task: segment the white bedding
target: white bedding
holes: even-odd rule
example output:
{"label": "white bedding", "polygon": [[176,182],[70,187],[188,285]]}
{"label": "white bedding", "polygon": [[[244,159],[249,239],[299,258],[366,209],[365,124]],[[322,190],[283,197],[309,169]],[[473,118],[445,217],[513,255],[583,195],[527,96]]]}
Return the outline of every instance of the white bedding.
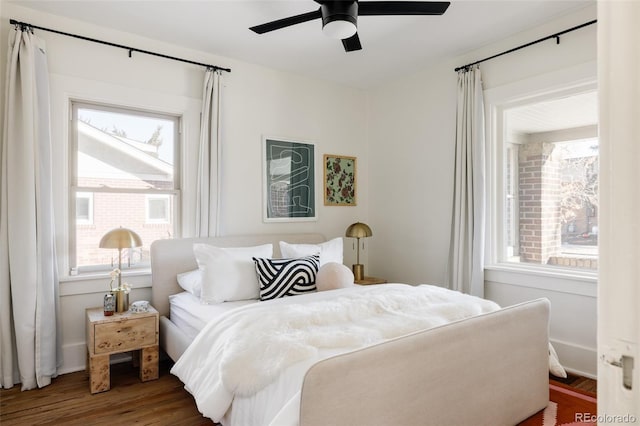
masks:
{"label": "white bedding", "polygon": [[415,287],[399,284],[389,284],[381,286],[355,286],[351,288],[315,293],[251,304],[223,313],[205,327],[170,371],[185,383],[185,388],[193,394],[200,412],[218,422],[228,425],[272,425],[296,424],[299,412],[299,393],[305,373],[311,365],[321,359],[420,330],[499,309],[495,303],[437,287],[424,285]]}
{"label": "white bedding", "polygon": [[257,300],[246,300],[212,304],[202,304],[199,299],[186,291],[169,296],[170,306],[170,320],[193,341],[199,332],[210,322],[227,312],[242,306],[260,302]]}

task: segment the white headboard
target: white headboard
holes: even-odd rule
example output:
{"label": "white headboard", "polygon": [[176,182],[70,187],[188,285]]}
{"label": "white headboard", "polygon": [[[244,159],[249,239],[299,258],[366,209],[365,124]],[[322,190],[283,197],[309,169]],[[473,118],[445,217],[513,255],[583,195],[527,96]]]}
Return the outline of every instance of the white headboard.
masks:
{"label": "white headboard", "polygon": [[232,236],[174,239],[158,240],[152,243],[150,248],[152,277],[152,292],[151,303],[161,316],[169,316],[169,296],[184,291],[177,283],[176,274],[189,271],[198,268],[193,252],[193,243],[205,243],[220,247],[245,247],[272,243],[274,250],[274,258],[280,257],[279,242],[284,241],[298,244],[302,243],[315,244],[327,241],[323,235],[314,233],[306,234],[267,234]]}

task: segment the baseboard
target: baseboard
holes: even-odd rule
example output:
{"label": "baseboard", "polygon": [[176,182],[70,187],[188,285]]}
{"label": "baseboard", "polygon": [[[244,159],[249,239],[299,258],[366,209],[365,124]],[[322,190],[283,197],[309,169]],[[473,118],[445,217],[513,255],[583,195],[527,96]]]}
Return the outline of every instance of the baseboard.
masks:
{"label": "baseboard", "polygon": [[[58,375],[66,374],[85,370],[86,368],[87,347],[85,342],[80,342],[78,343],[63,345],[63,364],[57,371]],[[130,353],[115,354],[110,357],[110,364],[115,364],[132,360]]]}
{"label": "baseboard", "polygon": [[563,367],[570,373],[593,379],[597,379],[597,349],[582,346],[571,343],[551,339],[551,342],[558,354],[559,360]]}
{"label": "baseboard", "polygon": [[567,367],[565,369],[567,373],[583,377],[590,379],[597,380],[597,375],[593,375],[587,372],[577,370]]}

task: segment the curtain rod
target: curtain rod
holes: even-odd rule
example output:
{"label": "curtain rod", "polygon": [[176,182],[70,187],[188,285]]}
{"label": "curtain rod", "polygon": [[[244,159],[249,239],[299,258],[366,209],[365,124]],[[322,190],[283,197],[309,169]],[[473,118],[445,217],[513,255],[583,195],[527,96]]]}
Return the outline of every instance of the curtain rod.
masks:
{"label": "curtain rod", "polygon": [[131,57],[133,52],[137,52],[158,57],[205,67],[228,72],[231,72],[231,69],[208,64],[202,63],[180,58],[158,53],[127,46],[96,39],[74,34],[64,32],[48,28],[38,26],[10,19],[10,24],[19,26],[22,28],[30,28],[42,30],[70,37],[101,44],[124,49],[129,51],[129,57]]}
{"label": "curtain rod", "polygon": [[565,30],[519,46],[502,52],[494,55],[474,62],[460,67],[455,68],[455,72],[468,68],[472,66],[513,52],[530,46],[547,40],[555,38],[556,40],[556,44],[560,44],[560,36],[565,34],[582,28],[596,23],[598,20],[593,20],[582,24]]}

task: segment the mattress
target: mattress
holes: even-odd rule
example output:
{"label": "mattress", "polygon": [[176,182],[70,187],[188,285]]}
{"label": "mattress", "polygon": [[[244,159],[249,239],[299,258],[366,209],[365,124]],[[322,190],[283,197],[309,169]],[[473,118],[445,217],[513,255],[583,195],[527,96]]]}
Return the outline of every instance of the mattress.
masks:
{"label": "mattress", "polygon": [[260,302],[257,300],[248,300],[228,302],[216,304],[204,304],[195,296],[185,291],[180,293],[169,296],[170,308],[170,319],[190,340],[194,339],[207,323],[238,307]]}

